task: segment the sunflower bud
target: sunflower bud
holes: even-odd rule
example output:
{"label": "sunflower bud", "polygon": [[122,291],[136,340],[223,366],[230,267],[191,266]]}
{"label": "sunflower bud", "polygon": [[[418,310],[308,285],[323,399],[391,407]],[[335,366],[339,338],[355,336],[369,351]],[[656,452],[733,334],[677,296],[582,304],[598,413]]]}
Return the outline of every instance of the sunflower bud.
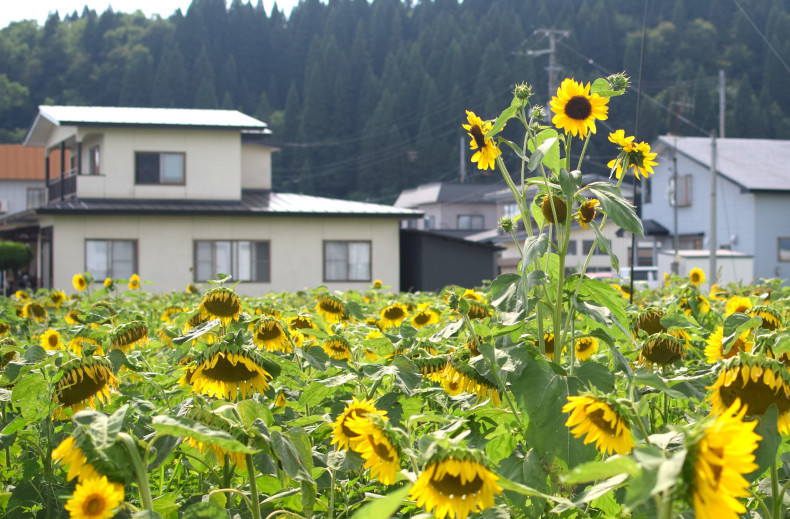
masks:
{"label": "sunflower bud", "polygon": [[506,216],[500,219],[498,224],[504,231],[508,233],[512,231],[513,227],[513,223],[512,219]]}
{"label": "sunflower bud", "polygon": [[609,75],[606,79],[609,84],[614,91],[619,92],[623,92],[627,89],[630,84],[630,78],[623,72]]}
{"label": "sunflower bud", "polygon": [[565,202],[561,199],[555,196],[550,196],[553,201],[554,211],[556,211],[557,222],[555,222],[554,213],[552,210],[552,203],[549,196],[545,196],[541,204],[541,212],[546,220],[551,223],[563,223],[567,217],[567,207]]}
{"label": "sunflower bud", "polygon": [[513,93],[515,97],[525,102],[527,102],[534,92],[531,86],[526,83],[522,83],[515,86]]}

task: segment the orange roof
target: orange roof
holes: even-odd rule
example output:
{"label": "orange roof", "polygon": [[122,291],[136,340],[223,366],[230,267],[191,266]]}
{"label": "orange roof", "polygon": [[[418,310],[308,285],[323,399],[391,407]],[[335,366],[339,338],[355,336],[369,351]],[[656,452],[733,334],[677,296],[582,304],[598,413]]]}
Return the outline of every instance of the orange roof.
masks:
{"label": "orange roof", "polygon": [[[45,180],[45,166],[44,151],[42,147],[29,147],[18,144],[0,144],[0,179],[31,180]],[[60,166],[59,151],[55,150],[51,156],[51,174],[57,177]],[[68,164],[68,150],[66,156],[66,164]]]}

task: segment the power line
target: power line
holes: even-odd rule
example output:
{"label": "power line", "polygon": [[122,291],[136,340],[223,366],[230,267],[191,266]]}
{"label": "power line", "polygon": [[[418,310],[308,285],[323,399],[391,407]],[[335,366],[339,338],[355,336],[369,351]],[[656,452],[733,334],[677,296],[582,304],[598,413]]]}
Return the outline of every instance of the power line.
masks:
{"label": "power line", "polygon": [[732,0],[746,18],[747,20],[773,53],[783,66],[788,73],[790,73],[790,67],[779,54],[778,52],[756,25],[754,22],[737,0]]}

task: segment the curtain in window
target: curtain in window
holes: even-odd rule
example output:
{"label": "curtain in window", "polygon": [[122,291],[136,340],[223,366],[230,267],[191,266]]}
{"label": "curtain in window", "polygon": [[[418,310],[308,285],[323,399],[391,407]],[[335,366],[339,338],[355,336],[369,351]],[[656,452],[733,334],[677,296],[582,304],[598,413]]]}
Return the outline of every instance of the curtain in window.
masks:
{"label": "curtain in window", "polygon": [[371,279],[370,270],[370,243],[364,242],[352,242],[348,244],[349,259],[348,272],[348,280],[367,280]]}
{"label": "curtain in window", "polygon": [[[135,272],[135,244],[131,241],[112,241],[112,248],[110,272],[112,277],[117,278],[130,278]],[[103,278],[97,278],[98,281]]]}
{"label": "curtain in window", "polygon": [[103,280],[111,275],[108,271],[109,259],[108,242],[103,240],[88,240],[86,243],[86,270],[91,273],[95,280]]}
{"label": "curtain in window", "polygon": [[345,242],[325,242],[325,279],[329,281],[334,280],[346,280],[348,267],[348,244]]}

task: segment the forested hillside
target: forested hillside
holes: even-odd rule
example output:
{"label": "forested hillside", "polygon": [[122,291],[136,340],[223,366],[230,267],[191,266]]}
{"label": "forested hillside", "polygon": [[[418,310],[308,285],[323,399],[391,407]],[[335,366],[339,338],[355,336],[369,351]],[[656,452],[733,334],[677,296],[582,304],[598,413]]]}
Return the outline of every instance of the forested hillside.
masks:
{"label": "forested hillside", "polygon": [[[433,180],[457,178],[465,108],[491,119],[508,104],[514,83],[525,81],[535,86],[537,103],[548,104],[547,55],[531,56],[527,52],[548,48],[548,40],[534,31],[553,27],[570,32],[557,43],[556,59],[565,75],[585,82],[623,69],[637,82],[644,3],[637,1],[597,0],[439,0],[429,1],[367,0],[303,0],[286,19],[281,11],[235,0],[227,8],[224,0],[194,0],[186,14],[178,11],[166,19],[149,19],[140,14],[85,11],[51,16],[42,28],[33,22],[14,23],[0,32],[0,140],[20,142],[40,103],[213,108],[235,108],[268,122],[283,152],[276,154],[274,173],[276,189],[389,202],[402,188]],[[638,138],[646,141],[666,131],[698,136],[718,126],[718,70],[726,70],[727,137],[790,138],[790,72],[761,37],[756,26],[784,59],[790,61],[790,14],[786,0],[664,0],[650,2],[642,82],[644,94]],[[611,107],[609,123],[599,125],[599,133],[621,127],[634,134],[637,96],[635,88]],[[603,173],[612,151],[602,145],[592,150],[586,168]],[[470,170],[474,182],[482,177]]]}

